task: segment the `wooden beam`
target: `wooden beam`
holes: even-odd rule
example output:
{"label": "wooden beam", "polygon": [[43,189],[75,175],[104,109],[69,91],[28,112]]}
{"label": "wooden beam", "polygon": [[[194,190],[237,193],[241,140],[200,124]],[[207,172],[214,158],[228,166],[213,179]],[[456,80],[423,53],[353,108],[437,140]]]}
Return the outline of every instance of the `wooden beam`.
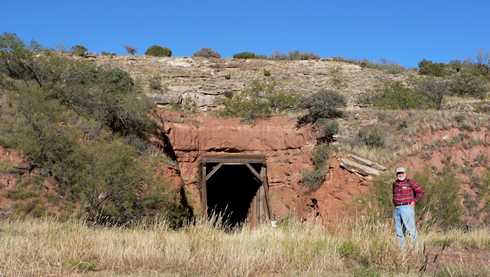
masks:
{"label": "wooden beam", "polygon": [[380,170],[367,166],[351,160],[347,159],[341,159],[340,166],[340,167],[345,169],[350,172],[357,173],[363,176],[370,176],[368,175],[374,176],[378,176],[381,174]]}
{"label": "wooden beam", "polygon": [[263,182],[263,178],[261,176],[249,163],[245,163],[245,164],[249,169],[255,176],[256,177],[260,180],[259,181]]}
{"label": "wooden beam", "polygon": [[257,214],[256,212],[257,223],[260,224],[262,223],[261,216],[262,215],[261,212],[261,190],[262,186],[261,185],[257,191],[255,198],[256,200],[255,205],[256,203],[256,208]]}
{"label": "wooden beam", "polygon": [[350,154],[349,157],[354,161],[360,164],[362,164],[373,168],[378,170],[385,171],[387,168],[384,166],[375,162],[361,157],[353,154]]}
{"label": "wooden beam", "polygon": [[[205,175],[206,180],[209,180],[223,165],[223,163],[219,163],[219,164],[215,166],[209,174]],[[206,166],[204,166],[204,171],[206,168]],[[206,174],[205,171],[204,174]]]}
{"label": "wooden beam", "polygon": [[268,192],[267,172],[267,169],[264,165],[263,167],[262,165],[260,174],[262,178],[262,186],[264,190],[264,194],[266,210],[267,219],[270,220],[271,220],[271,214],[269,205]]}
{"label": "wooden beam", "polygon": [[263,155],[245,154],[229,154],[215,155],[211,155],[207,154],[209,155],[203,155],[201,158],[202,162],[207,163],[241,163],[239,164],[248,163],[265,163],[265,156]]}
{"label": "wooden beam", "polygon": [[201,172],[202,177],[201,182],[201,194],[202,202],[203,218],[207,218],[207,188],[206,164],[203,163],[201,167],[202,173]]}

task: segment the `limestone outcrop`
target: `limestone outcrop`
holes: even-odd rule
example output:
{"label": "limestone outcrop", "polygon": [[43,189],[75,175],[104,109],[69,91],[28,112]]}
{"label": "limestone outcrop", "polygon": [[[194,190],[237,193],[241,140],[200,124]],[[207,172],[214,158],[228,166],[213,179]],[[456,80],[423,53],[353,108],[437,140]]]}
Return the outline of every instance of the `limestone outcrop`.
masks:
{"label": "limestone outcrop", "polygon": [[162,58],[141,56],[135,57],[128,56],[114,57],[99,56],[93,60],[98,64],[114,66],[129,72],[136,81],[141,84],[143,90],[155,103],[163,106],[188,102],[193,103],[201,110],[213,110],[219,107],[220,101],[225,95],[230,95],[241,90],[252,81],[258,79],[272,80],[276,82],[278,88],[286,92],[301,95],[306,95],[322,89],[334,89],[345,95],[351,102],[361,96],[371,93],[377,87],[388,81],[405,81],[414,73],[408,72],[397,74],[391,74],[375,69],[363,68],[356,64],[326,60],[288,61],[254,59],[250,60],[230,59],[174,58]]}

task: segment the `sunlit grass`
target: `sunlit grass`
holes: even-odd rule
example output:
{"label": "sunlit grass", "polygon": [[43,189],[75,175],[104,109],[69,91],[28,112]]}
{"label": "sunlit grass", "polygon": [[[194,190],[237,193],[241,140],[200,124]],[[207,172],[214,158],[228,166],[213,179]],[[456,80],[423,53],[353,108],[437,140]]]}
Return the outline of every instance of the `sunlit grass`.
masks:
{"label": "sunlit grass", "polygon": [[464,233],[460,231],[451,231],[446,233],[428,232],[420,235],[420,243],[412,249],[400,251],[392,233],[391,225],[386,223],[346,222],[328,230],[321,225],[294,222],[274,228],[269,226],[226,232],[206,222],[198,223],[177,231],[170,230],[165,223],[131,228],[90,227],[82,222],[58,222],[50,219],[40,220],[7,221],[1,222],[0,243],[0,272],[6,276],[29,275],[39,276],[75,274],[79,273],[101,275],[123,274],[146,275],[159,274],[204,276],[241,276],[267,274],[290,274],[294,275],[308,273],[315,275],[343,274],[350,275],[356,272],[400,273],[415,275],[424,260],[422,244],[438,245],[447,240],[455,245],[490,250],[490,235],[487,228]]}

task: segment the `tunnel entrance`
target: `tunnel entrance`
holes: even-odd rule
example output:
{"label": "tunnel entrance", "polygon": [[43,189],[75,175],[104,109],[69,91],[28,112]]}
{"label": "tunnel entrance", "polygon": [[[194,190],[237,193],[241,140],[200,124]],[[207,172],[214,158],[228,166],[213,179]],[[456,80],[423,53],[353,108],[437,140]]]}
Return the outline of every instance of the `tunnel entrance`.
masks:
{"label": "tunnel entrance", "polygon": [[206,156],[202,158],[202,196],[205,215],[209,218],[217,215],[221,216],[226,227],[239,227],[249,223],[253,226],[270,220],[270,213],[267,195],[267,182],[265,161],[265,157],[261,156],[239,155],[221,155],[219,156]]}

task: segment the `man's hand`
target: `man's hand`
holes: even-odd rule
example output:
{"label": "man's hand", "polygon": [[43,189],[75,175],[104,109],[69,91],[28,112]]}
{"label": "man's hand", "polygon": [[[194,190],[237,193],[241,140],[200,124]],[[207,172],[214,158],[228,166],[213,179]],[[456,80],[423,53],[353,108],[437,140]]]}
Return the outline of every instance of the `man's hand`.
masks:
{"label": "man's hand", "polygon": [[410,206],[414,207],[415,206],[415,202],[411,202],[410,205]]}

